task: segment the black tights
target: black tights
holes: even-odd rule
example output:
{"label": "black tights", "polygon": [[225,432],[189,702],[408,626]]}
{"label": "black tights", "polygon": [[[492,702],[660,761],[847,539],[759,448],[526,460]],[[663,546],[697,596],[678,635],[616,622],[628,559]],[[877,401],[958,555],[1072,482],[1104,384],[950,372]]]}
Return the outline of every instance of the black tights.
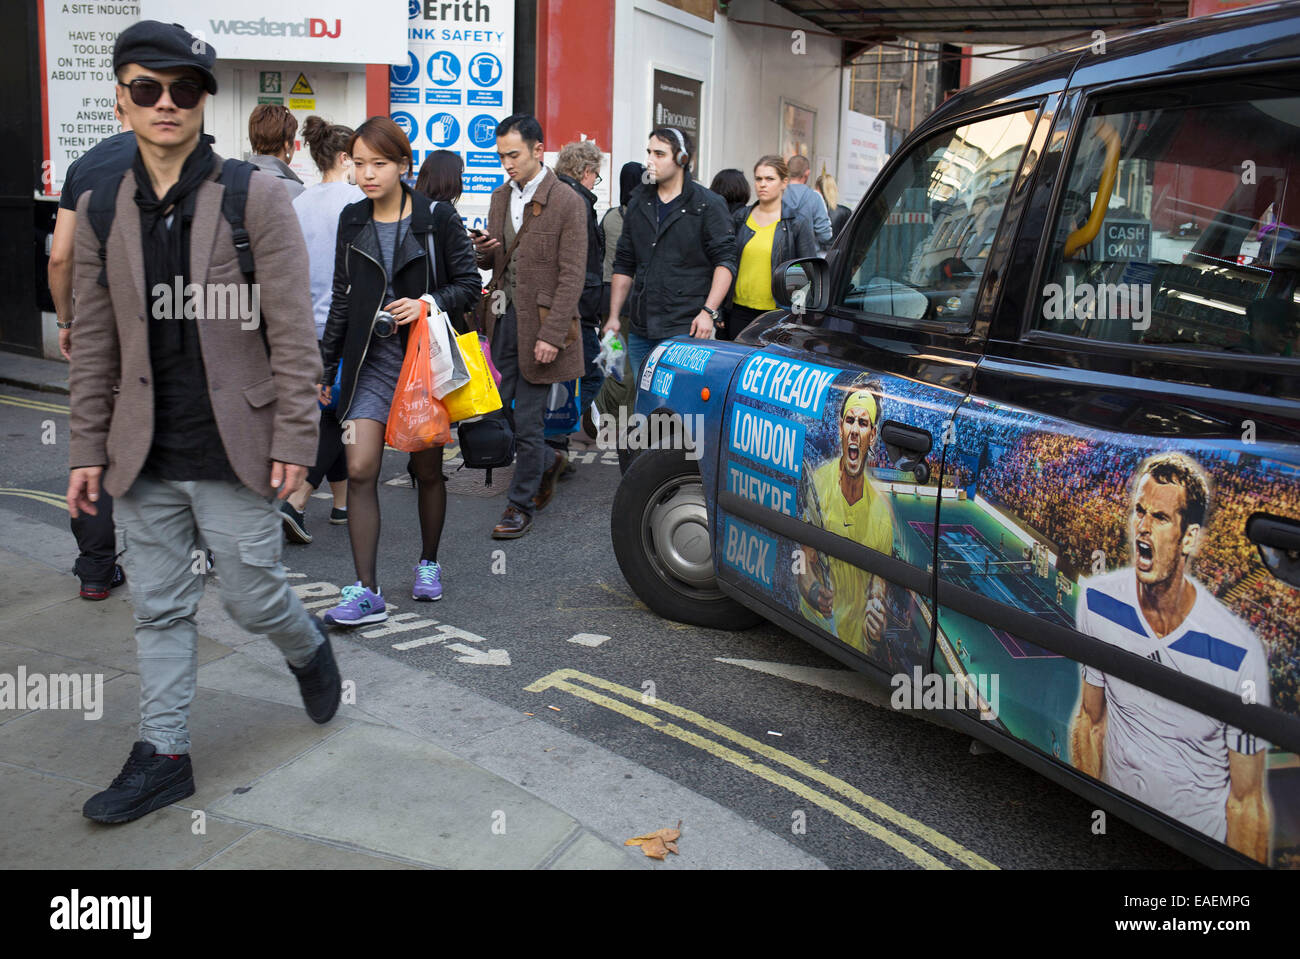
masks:
{"label": "black tights", "polygon": [[[356,574],[363,586],[378,591],[376,567],[380,520],[377,486],[384,447],[385,424],[369,419],[350,420],[353,435],[349,443],[345,423],[344,438],[348,468],[348,524]],[[417,481],[418,508],[422,539],[422,558],[435,563],[446,512],[446,488],[442,471],[443,447],[437,446],[411,455],[411,463]]]}

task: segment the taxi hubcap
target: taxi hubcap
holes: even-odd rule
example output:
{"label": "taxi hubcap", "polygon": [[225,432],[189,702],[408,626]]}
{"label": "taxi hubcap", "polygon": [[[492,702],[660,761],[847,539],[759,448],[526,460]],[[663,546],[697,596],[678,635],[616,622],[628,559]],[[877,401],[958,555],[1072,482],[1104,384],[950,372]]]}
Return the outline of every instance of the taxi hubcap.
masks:
{"label": "taxi hubcap", "polygon": [[643,529],[647,553],[661,572],[696,591],[717,592],[712,564],[707,511],[702,485],[698,477],[680,477],[668,482],[649,499]]}

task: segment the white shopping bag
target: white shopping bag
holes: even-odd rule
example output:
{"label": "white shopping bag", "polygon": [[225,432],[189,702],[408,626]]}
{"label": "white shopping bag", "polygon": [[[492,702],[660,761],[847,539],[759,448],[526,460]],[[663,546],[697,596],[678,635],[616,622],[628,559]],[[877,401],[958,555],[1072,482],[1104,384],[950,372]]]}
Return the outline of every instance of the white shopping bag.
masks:
{"label": "white shopping bag", "polygon": [[426,319],[429,324],[430,342],[431,379],[433,395],[439,399],[470,382],[470,375],[456,338],[457,333],[448,316],[436,303],[430,294],[420,298],[429,306]]}

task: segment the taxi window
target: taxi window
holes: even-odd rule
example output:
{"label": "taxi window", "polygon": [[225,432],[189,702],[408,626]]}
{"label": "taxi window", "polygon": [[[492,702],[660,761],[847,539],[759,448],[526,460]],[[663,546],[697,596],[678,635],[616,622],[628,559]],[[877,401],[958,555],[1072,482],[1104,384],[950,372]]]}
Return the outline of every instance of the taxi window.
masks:
{"label": "taxi window", "polygon": [[862,218],[848,248],[850,268],[834,302],[838,308],[861,314],[867,319],[921,320],[969,324],[987,260],[1036,117],[1035,111],[1019,111],[965,125],[929,138],[912,149],[873,198],[871,215]]}
{"label": "taxi window", "polygon": [[1050,250],[1031,326],[1041,330],[1112,342],[1168,346],[1273,357],[1300,357],[1300,101],[1293,76],[1159,92],[1097,102],[1080,134],[1054,223]]}

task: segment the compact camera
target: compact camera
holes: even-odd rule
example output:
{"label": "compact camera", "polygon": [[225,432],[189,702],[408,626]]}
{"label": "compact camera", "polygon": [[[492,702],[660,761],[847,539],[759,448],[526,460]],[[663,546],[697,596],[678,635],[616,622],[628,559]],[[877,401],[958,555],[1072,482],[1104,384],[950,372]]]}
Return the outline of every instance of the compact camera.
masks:
{"label": "compact camera", "polygon": [[376,315],[373,328],[375,335],[382,338],[392,337],[397,328],[397,322],[392,314],[383,310],[379,310]]}

